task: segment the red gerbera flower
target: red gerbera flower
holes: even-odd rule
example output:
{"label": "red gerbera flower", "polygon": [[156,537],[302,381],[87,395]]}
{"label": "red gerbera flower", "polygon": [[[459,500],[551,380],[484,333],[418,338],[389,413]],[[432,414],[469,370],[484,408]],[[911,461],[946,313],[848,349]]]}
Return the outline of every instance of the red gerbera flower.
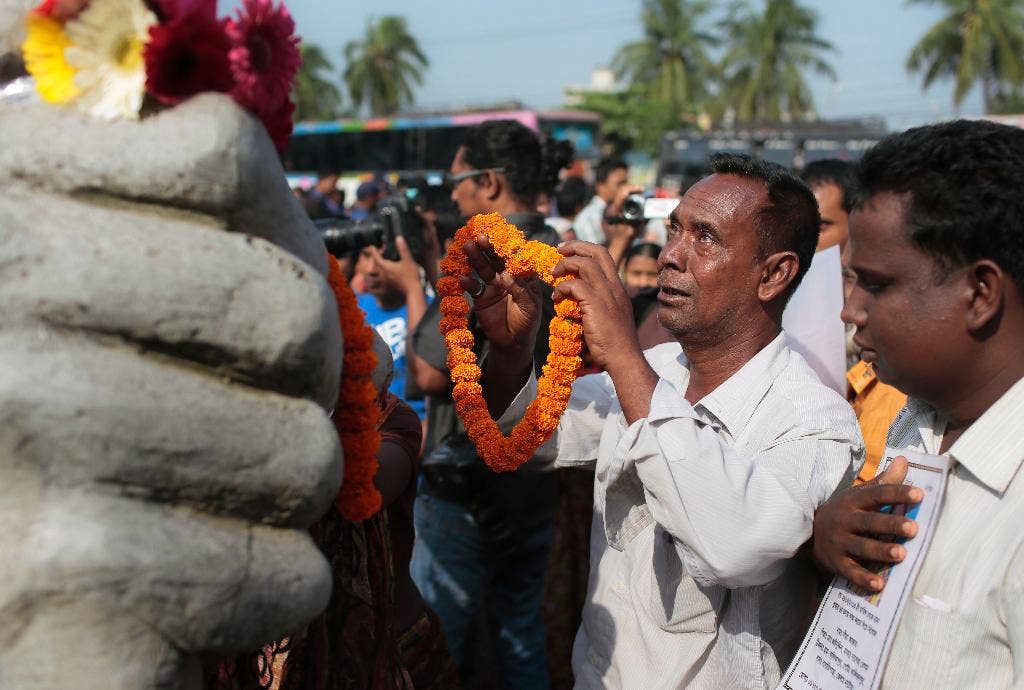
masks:
{"label": "red gerbera flower", "polygon": [[279,153],[284,153],[293,127],[292,117],[296,107],[289,99],[285,97],[280,106],[270,111],[256,113],[261,120],[275,146]]}
{"label": "red gerbera flower", "polygon": [[233,44],[229,54],[235,85],[233,95],[236,101],[260,114],[271,109],[279,110],[291,90],[292,82],[301,62],[298,46],[300,40],[294,35],[295,25],[286,7],[282,4],[275,7],[272,0],[243,0],[243,7],[239,9],[237,19],[227,21],[227,30]]}
{"label": "red gerbera flower", "polygon": [[185,17],[190,17],[194,20],[199,20],[203,22],[216,20],[216,0],[146,0],[147,5],[157,16],[161,23],[167,23]]}
{"label": "red gerbera flower", "polygon": [[146,67],[146,87],[148,92],[164,104],[175,104],[195,94],[206,91],[229,92],[234,86],[228,55],[231,45],[223,22],[208,16],[204,12],[176,18],[167,23],[150,27],[150,39],[142,51]]}

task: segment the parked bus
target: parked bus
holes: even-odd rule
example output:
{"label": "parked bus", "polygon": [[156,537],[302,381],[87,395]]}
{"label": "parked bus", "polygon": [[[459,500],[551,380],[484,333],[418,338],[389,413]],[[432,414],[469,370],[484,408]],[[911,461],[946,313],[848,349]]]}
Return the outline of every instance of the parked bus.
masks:
{"label": "parked bus", "polygon": [[515,120],[535,131],[560,140],[568,140],[574,144],[579,160],[597,157],[600,140],[600,115],[579,111],[506,110],[502,111],[473,112],[417,117],[378,118],[365,120],[347,119],[334,121],[297,123],[283,159],[290,178],[313,176],[317,171],[330,170],[347,176],[362,173],[399,173],[408,172],[423,173],[446,170],[468,127],[491,120]]}
{"label": "parked bus", "polygon": [[663,139],[659,160],[658,187],[675,193],[683,186],[706,174],[708,157],[714,152],[743,153],[772,161],[789,168],[799,170],[812,161],[830,158],[854,161],[886,134],[884,123],[874,117],[856,120],[740,126],[727,129],[723,128],[706,132],[668,132]]}

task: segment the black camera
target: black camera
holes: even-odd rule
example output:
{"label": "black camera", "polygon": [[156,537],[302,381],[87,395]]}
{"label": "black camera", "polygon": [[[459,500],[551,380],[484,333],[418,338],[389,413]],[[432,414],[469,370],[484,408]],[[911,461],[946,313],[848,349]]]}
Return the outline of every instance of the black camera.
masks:
{"label": "black camera", "polygon": [[620,215],[623,222],[630,223],[641,223],[651,220],[668,218],[678,204],[678,198],[663,198],[645,197],[639,194],[630,194],[622,203]]}
{"label": "black camera", "polygon": [[319,219],[312,221],[319,231],[327,249],[332,255],[339,256],[356,253],[369,246],[379,247],[385,260],[397,261],[400,257],[394,240],[400,235],[404,237],[415,260],[422,264],[425,246],[422,220],[418,212],[405,196],[394,195],[385,198],[378,205],[377,210],[364,220],[357,221],[331,218]]}

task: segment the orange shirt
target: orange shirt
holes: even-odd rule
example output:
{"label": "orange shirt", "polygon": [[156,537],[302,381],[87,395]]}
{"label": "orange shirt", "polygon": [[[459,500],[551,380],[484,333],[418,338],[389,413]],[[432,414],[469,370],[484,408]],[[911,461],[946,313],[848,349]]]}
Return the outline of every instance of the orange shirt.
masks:
{"label": "orange shirt", "polygon": [[887,434],[891,424],[906,402],[907,396],[897,389],[879,381],[872,367],[864,361],[860,361],[845,374],[849,385],[849,399],[859,422],[865,443],[865,462],[854,484],[858,484],[874,477],[885,450]]}

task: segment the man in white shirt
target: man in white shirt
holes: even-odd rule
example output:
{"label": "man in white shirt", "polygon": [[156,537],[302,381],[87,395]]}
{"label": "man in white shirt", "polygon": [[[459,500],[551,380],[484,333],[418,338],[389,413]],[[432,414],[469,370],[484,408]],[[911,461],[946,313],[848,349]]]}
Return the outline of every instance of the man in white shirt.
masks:
{"label": "man in white shirt", "polygon": [[[815,590],[808,564],[794,557],[810,533],[814,510],[859,469],[863,450],[854,415],[842,397],[822,385],[803,359],[786,347],[779,323],[786,302],[809,263],[817,241],[818,215],[814,197],[801,182],[778,165],[726,154],[712,159],[713,174],[690,189],[673,214],[668,242],[659,258],[659,319],[679,340],[642,353],[636,338],[631,306],[606,249],[584,242],[563,243],[557,273],[576,276],[555,288],[555,299],[579,299],[586,341],[593,357],[608,373],[578,378],[556,436],[546,447],[563,465],[592,465],[596,469],[590,586],[572,661],[579,688],[773,688],[805,630]],[[537,390],[530,359],[539,316],[535,290],[504,272],[483,238],[465,248],[485,287],[468,278],[462,285],[479,294],[474,309],[491,345],[482,383],[489,405],[505,427],[519,418]]]}
{"label": "man in white shirt", "polygon": [[589,202],[576,216],[573,222],[573,229],[576,239],[602,245],[606,241],[603,227],[604,217],[607,205],[613,201],[621,188],[627,184],[628,174],[628,166],[621,158],[603,158],[595,168],[594,195]]}
{"label": "man in white shirt", "polygon": [[[890,428],[888,446],[950,456],[952,463],[943,504],[932,541],[898,625],[882,681],[882,688],[974,688],[1021,687],[1024,679],[1024,475],[1024,258],[1024,130],[982,121],[959,121],[909,130],[882,141],[858,164],[850,225],[850,265],[857,279],[844,311],[844,319],[858,328],[854,339],[882,381],[908,392],[909,400]],[[900,457],[873,481],[839,493],[815,515],[814,554],[821,564],[868,589],[881,590],[884,579],[866,564],[898,562],[906,556],[906,548],[874,535],[915,536],[915,521],[879,511],[884,505],[919,502],[922,491],[902,484],[907,462]]]}

